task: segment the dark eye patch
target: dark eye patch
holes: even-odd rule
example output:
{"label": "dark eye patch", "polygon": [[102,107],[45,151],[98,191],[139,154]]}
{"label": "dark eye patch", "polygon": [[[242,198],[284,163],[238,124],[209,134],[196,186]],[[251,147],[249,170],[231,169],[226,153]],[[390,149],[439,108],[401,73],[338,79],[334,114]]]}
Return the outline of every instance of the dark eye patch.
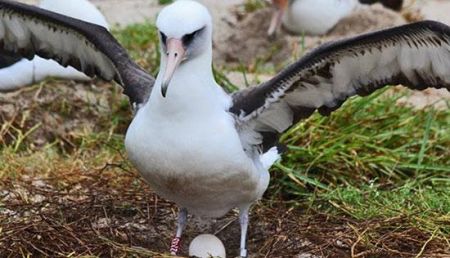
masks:
{"label": "dark eye patch", "polygon": [[167,37],[163,32],[160,32],[161,40],[164,45],[166,45]]}
{"label": "dark eye patch", "polygon": [[189,34],[187,34],[182,37],[182,41],[184,46],[188,46],[194,41],[195,37],[201,33],[204,29],[205,27],[202,28],[193,32]]}

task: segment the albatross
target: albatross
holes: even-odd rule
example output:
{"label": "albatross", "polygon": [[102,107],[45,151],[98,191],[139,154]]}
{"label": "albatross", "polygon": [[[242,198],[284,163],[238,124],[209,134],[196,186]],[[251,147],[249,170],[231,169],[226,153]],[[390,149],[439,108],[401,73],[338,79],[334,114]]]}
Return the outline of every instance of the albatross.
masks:
{"label": "albatross", "polygon": [[319,0],[272,0],[274,11],[268,32],[268,36],[274,37],[281,24],[290,32],[296,34],[304,33],[314,35],[321,35],[325,34],[335,26],[339,21],[352,13],[361,4],[371,4],[379,2],[389,9],[400,10],[403,4],[403,0]]}
{"label": "albatross", "polygon": [[180,0],[163,8],[156,21],[160,42],[160,72],[156,79],[132,61],[126,51],[105,28],[28,5],[4,0],[0,0],[0,50],[21,54],[29,58],[35,55],[56,60],[63,65],[70,65],[89,75],[116,82],[122,86],[136,113],[126,134],[125,145],[129,158],[146,181],[157,194],[176,203],[180,209],[176,233],[170,250],[174,255],[178,252],[180,240],[187,221],[187,212],[203,217],[211,218],[223,216],[231,209],[238,208],[241,233],[239,254],[243,257],[247,256],[246,240],[250,206],[262,196],[268,186],[270,177],[268,169],[279,156],[277,145],[279,136],[298,122],[310,116],[316,111],[326,116],[338,108],[348,98],[355,95],[365,96],[387,85],[401,84],[411,89],[422,90],[429,87],[450,89],[450,27],[434,21],[425,21],[362,35],[325,44],[301,58],[264,83],[228,95],[214,80],[212,69],[212,22],[210,14],[204,6],[192,0]]}
{"label": "albatross", "polygon": [[[9,91],[16,90],[29,84],[35,83],[44,79],[50,76],[67,79],[78,80],[82,81],[91,79],[72,67],[63,67],[53,60],[49,60],[36,56],[31,60],[23,59],[21,55],[8,53],[0,50],[0,91]],[[87,0],[42,0],[38,7],[45,9],[100,25],[108,29],[108,24],[105,18],[95,6]]]}

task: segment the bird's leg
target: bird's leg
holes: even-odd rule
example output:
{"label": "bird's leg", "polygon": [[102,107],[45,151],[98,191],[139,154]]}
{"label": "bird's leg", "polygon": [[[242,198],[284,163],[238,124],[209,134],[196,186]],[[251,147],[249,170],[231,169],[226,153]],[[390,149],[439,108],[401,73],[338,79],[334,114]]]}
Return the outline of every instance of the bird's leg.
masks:
{"label": "bird's leg", "polygon": [[248,216],[250,206],[244,206],[246,207],[242,207],[238,210],[240,211],[239,216],[241,231],[240,253],[240,257],[247,257],[246,240],[247,236],[247,232],[249,220],[249,214]]}
{"label": "bird's leg", "polygon": [[171,243],[170,251],[171,255],[177,255],[178,252],[180,248],[181,242],[181,237],[182,233],[186,226],[187,222],[187,210],[184,208],[180,209],[178,216],[176,236],[174,238]]}

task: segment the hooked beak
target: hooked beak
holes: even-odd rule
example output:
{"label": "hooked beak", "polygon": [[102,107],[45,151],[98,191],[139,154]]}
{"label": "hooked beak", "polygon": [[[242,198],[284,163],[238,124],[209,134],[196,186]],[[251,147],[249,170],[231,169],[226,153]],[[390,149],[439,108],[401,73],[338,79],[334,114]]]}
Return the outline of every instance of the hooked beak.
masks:
{"label": "hooked beak", "polygon": [[167,40],[167,61],[165,69],[161,86],[161,93],[164,98],[166,97],[168,87],[173,76],[175,71],[182,61],[184,60],[186,52],[183,45],[182,40],[178,39],[171,38]]}
{"label": "hooked beak", "polygon": [[268,36],[273,39],[275,35],[281,24],[283,16],[288,6],[288,0],[272,0],[273,4],[274,5],[276,9],[274,13],[273,14],[270,25],[268,31]]}

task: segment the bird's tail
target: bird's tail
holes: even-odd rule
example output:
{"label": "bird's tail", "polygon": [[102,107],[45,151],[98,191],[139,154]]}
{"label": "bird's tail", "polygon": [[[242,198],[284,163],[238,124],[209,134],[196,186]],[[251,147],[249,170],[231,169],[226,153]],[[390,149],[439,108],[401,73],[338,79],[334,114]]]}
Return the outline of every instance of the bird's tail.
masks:
{"label": "bird's tail", "polygon": [[269,169],[281,156],[280,154],[283,152],[280,147],[276,146],[274,147],[273,147],[266,152],[260,156],[260,160],[262,164],[265,169]]}

